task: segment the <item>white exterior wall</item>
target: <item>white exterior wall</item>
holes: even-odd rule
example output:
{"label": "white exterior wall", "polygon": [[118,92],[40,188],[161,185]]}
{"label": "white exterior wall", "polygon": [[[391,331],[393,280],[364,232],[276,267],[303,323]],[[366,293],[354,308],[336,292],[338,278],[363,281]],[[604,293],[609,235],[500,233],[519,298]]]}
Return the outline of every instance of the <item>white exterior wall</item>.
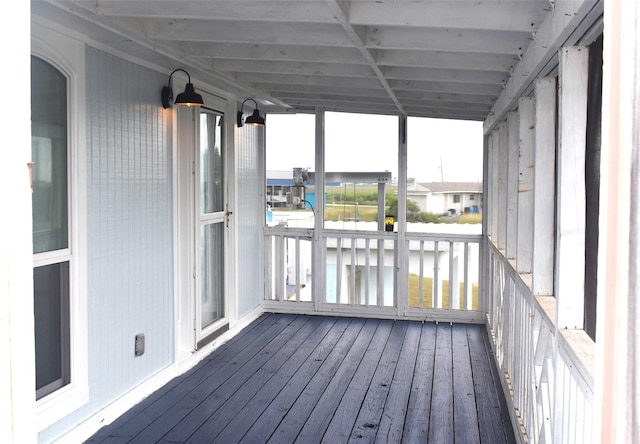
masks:
{"label": "white exterior wall", "polygon": [[[481,207],[481,193],[460,192],[440,193],[416,194],[412,194],[408,191],[408,199],[416,203],[419,207],[421,211],[437,214],[441,214],[453,208],[458,212],[463,212],[465,207],[477,206],[479,212]],[[460,203],[454,203],[454,195],[460,195]]]}
{"label": "white exterior wall", "polygon": [[[86,128],[86,165],[87,179],[86,202],[74,202],[87,207],[87,291],[88,333],[89,402],[62,420],[41,431],[38,437],[39,442],[50,442],[164,368],[172,364],[174,355],[173,309],[172,192],[172,161],[169,131],[169,114],[159,105],[158,86],[166,82],[166,75],[159,73],[87,46],[86,54],[87,92]],[[145,355],[135,357],[133,351],[134,338],[137,333],[144,333],[147,339]]]}
{"label": "white exterior wall", "polygon": [[237,239],[237,252],[238,262],[241,266],[238,271],[238,316],[241,317],[259,306],[264,294],[264,269],[262,265],[264,237],[262,231],[265,222],[266,208],[264,158],[265,148],[265,128],[246,125],[236,130],[236,150],[235,157],[237,168],[237,203],[236,207]]}

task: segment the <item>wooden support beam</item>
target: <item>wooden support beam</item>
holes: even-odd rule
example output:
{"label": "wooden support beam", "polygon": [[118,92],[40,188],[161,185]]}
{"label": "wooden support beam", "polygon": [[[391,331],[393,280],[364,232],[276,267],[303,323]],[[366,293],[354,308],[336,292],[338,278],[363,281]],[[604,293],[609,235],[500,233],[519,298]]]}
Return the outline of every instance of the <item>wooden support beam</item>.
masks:
{"label": "wooden support beam", "polygon": [[[319,199],[316,203],[315,210],[315,214],[313,240],[313,250],[312,276],[326,276],[326,240],[322,235],[325,214],[324,199]],[[325,187],[325,111],[321,108],[316,108],[315,113],[315,171],[318,177],[315,180],[315,185],[318,195],[323,195]],[[315,311],[319,311],[326,298],[326,279],[313,279],[313,293],[312,298],[314,302]]]}
{"label": "wooden support beam", "polygon": [[559,118],[557,176],[557,210],[555,293],[557,305],[558,329],[583,329],[584,322],[585,219],[586,192],[585,177],[585,163],[589,48],[581,46],[575,46],[560,49],[559,90]]}
{"label": "wooden support beam", "polygon": [[598,276],[597,362],[594,410],[595,423],[593,440],[597,442],[640,442],[639,416],[640,408],[638,371],[640,358],[640,343],[637,339],[640,324],[640,284],[638,278],[640,274],[640,224],[637,192],[640,179],[640,110],[637,106],[640,102],[640,59],[640,3],[633,1],[605,1],[604,27],[607,31],[604,40],[602,133]]}
{"label": "wooden support beam", "polygon": [[553,287],[555,227],[555,170],[556,128],[556,78],[543,78],[537,80],[535,84],[536,111],[535,120],[534,206],[534,217],[532,281],[534,295],[553,295]]}
{"label": "wooden support beam", "polygon": [[497,174],[497,204],[498,232],[497,242],[499,249],[504,250],[506,247],[506,239],[507,197],[506,193],[507,177],[507,158],[508,144],[507,139],[508,129],[506,121],[498,124],[499,141],[497,155],[498,153],[497,165],[498,169]]}
{"label": "wooden support beam", "polygon": [[507,123],[508,132],[507,141],[507,162],[506,199],[506,255],[508,259],[515,259],[517,250],[518,199],[518,185],[519,135],[519,115],[516,111],[508,114]]}
{"label": "wooden support beam", "polygon": [[489,189],[490,195],[487,209],[488,208],[490,212],[490,231],[493,242],[497,245],[499,235],[498,224],[499,209],[498,198],[498,176],[499,166],[498,162],[499,158],[499,145],[500,137],[499,132],[496,128],[489,137],[489,153],[490,175]]}
{"label": "wooden support beam", "polygon": [[535,127],[535,102],[532,96],[519,99],[519,148],[518,171],[518,211],[516,267],[518,273],[531,273],[532,269],[533,243],[534,199],[534,171]]}
{"label": "wooden support beam", "polygon": [[527,48],[520,62],[513,71],[511,78],[500,95],[484,124],[486,135],[504,118],[505,114],[514,108],[517,100],[527,91],[538,76],[548,74],[549,64],[555,65],[554,60],[560,47],[564,45],[568,46],[574,44],[581,37],[581,33],[575,30],[581,30],[585,33],[602,14],[604,1],[588,0],[575,0],[571,1],[555,1],[553,9],[536,32],[534,40]]}

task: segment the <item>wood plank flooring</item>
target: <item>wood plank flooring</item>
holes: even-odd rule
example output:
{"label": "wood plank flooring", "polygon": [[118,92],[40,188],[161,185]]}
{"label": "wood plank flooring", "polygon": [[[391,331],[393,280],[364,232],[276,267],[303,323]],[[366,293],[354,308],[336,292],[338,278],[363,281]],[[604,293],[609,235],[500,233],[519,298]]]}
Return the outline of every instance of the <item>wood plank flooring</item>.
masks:
{"label": "wood plank flooring", "polygon": [[173,380],[111,424],[100,429],[87,443],[365,443],[371,442],[440,443],[513,443],[515,439],[491,358],[484,326],[403,321],[280,314],[265,314],[187,373]]}

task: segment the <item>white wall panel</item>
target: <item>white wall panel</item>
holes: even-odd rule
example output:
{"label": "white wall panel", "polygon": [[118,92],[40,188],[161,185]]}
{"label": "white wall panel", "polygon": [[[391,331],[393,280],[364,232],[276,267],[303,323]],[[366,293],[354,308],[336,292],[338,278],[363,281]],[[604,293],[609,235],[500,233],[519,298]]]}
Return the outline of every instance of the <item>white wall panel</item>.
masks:
{"label": "white wall panel", "polygon": [[240,318],[259,305],[263,291],[262,245],[263,241],[262,231],[265,219],[265,186],[264,167],[265,127],[254,127],[246,125],[236,130],[237,202],[237,231],[238,285],[238,317]]}
{"label": "white wall panel", "polygon": [[[159,89],[166,81],[166,76],[93,49],[88,49],[87,57],[88,121],[88,208],[90,333],[95,335],[91,345],[93,370],[91,377],[92,387],[100,385],[99,395],[105,402],[171,363],[173,352],[173,319],[171,153],[168,137],[168,113],[159,105]],[[133,351],[135,333],[145,333],[147,352],[135,359]]]}

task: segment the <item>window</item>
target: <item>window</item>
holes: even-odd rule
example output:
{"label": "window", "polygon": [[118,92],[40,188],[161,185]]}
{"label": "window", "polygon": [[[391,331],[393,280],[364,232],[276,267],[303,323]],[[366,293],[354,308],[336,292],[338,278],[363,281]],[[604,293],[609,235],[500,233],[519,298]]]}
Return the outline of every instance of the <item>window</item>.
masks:
{"label": "window", "polygon": [[[362,114],[339,112],[326,112],[325,117],[325,215],[324,227],[328,229],[385,230],[385,215],[393,215],[397,221],[398,132],[398,116]],[[376,128],[375,131],[356,130],[363,128]]]}
{"label": "window", "polygon": [[453,202],[456,203],[460,203],[460,195],[458,194],[454,194],[453,197]]}
{"label": "window", "polygon": [[317,200],[313,178],[315,161],[315,114],[269,114],[268,130],[266,134],[266,151],[265,155],[266,169],[266,220],[268,225],[275,225],[310,228],[314,226],[313,210]]}
{"label": "window", "polygon": [[470,194],[469,196],[469,200],[471,201],[475,201],[475,196],[474,194]]}
{"label": "window", "polygon": [[33,189],[32,202],[34,305],[34,328],[36,384],[35,390],[37,423],[38,430],[43,430],[89,402],[88,361],[87,268],[87,223],[86,192],[87,176],[85,142],[85,61],[84,44],[32,23],[31,63],[32,179]]}
{"label": "window", "polygon": [[[52,65],[36,57],[32,57],[32,124],[33,242],[34,264],[34,300],[36,367],[36,398],[39,399],[70,383],[69,269],[72,258],[69,246],[69,232],[68,213],[69,209],[67,168],[68,162],[67,131],[67,88],[66,77]],[[46,100],[40,100],[44,94],[48,94]]]}

